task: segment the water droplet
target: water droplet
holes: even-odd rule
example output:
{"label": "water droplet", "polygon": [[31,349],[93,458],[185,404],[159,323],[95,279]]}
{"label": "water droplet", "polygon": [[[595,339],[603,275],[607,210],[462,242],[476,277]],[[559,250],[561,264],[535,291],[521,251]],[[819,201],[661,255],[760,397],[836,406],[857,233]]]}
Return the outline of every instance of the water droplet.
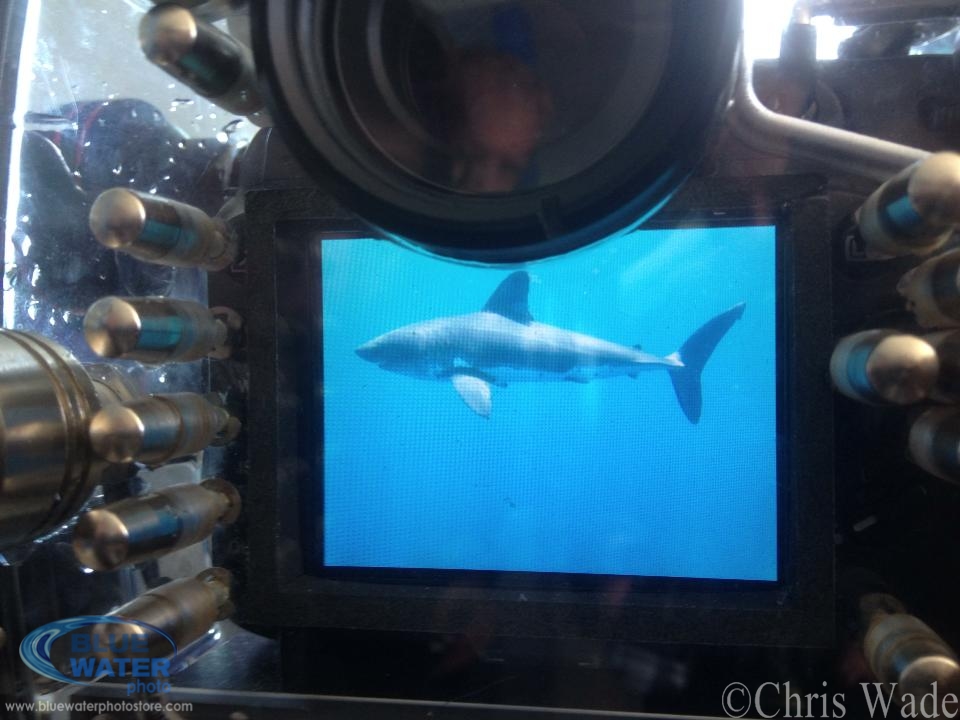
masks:
{"label": "water droplet", "polygon": [[229,135],[225,132],[221,131],[221,132],[217,133],[216,138],[218,142],[224,144],[228,143],[229,139]]}
{"label": "water droplet", "polygon": [[112,169],[112,173],[115,175],[120,175],[122,171],[123,167],[121,163],[120,165],[119,165]]}
{"label": "water droplet", "polygon": [[24,256],[28,256],[30,250],[32,246],[32,239],[28,236],[24,236],[21,245],[22,252]]}
{"label": "water droplet", "polygon": [[155,186],[153,187],[151,187],[148,192],[152,195],[156,195],[158,190],[159,189]]}

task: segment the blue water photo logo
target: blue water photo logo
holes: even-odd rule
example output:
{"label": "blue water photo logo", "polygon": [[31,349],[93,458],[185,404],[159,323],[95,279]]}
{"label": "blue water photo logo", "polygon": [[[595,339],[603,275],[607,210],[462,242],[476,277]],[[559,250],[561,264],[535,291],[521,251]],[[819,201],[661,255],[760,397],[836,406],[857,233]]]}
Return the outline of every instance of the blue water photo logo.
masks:
{"label": "blue water photo logo", "polygon": [[20,647],[21,660],[34,672],[56,681],[72,684],[87,685],[104,678],[126,682],[127,694],[165,692],[170,690],[170,667],[177,654],[176,643],[168,634],[149,624],[132,619],[113,616],[89,615],[56,621],[37,628],[26,636]]}

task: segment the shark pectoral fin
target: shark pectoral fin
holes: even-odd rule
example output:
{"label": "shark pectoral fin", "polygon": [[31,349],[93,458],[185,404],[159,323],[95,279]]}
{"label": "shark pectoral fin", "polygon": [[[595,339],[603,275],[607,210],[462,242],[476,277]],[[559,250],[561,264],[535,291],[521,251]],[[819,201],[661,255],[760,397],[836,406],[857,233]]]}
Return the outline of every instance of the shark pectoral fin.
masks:
{"label": "shark pectoral fin", "polygon": [[452,382],[455,389],[467,406],[477,414],[485,418],[489,417],[492,405],[490,385],[482,379],[472,375],[456,374],[451,377]]}

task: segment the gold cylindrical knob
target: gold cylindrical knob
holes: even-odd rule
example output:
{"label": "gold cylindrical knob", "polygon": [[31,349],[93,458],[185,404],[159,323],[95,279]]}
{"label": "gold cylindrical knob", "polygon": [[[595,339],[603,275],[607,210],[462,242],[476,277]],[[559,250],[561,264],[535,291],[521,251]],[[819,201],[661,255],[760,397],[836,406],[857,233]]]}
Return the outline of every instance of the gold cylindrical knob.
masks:
{"label": "gold cylindrical knob", "polygon": [[908,444],[910,459],[929,473],[942,479],[954,482],[960,482],[960,411],[950,407],[936,407],[927,410],[914,421],[910,428]]}
{"label": "gold cylindrical knob", "polygon": [[932,155],[905,169],[886,182],[871,195],[857,213],[860,234],[864,241],[868,257],[883,258],[909,254],[926,255],[941,247],[960,223],[960,155],[948,151]]}
{"label": "gold cylindrical knob", "polygon": [[73,548],[78,561],[85,566],[98,571],[108,571],[158,557],[201,541],[210,535],[216,526],[233,522],[240,513],[240,499],[235,487],[220,479],[210,479],[198,485],[190,484],[177,485],[144,496],[127,499],[88,511],[81,516],[73,532]]}
{"label": "gold cylindrical knob", "polygon": [[106,297],[95,302],[88,310],[84,319],[84,331],[87,342],[92,350],[103,357],[131,359],[150,364],[191,361],[207,357],[219,359],[229,357],[239,324],[239,315],[225,308],[210,309],[195,302],[163,298],[130,298]]}
{"label": "gold cylindrical knob", "polygon": [[143,261],[156,264],[181,267],[195,267],[211,271],[221,270],[234,261],[237,255],[237,242],[232,232],[222,220],[210,217],[200,210],[184,203],[122,188],[114,188],[99,194],[91,209],[89,219],[90,228],[97,240],[106,247],[126,253]]}
{"label": "gold cylindrical knob", "polygon": [[191,393],[177,393],[165,395],[157,395],[125,403],[108,406],[98,412],[90,422],[89,435],[92,448],[102,459],[115,463],[137,461],[154,467],[179,457],[191,455],[212,444],[230,439],[236,432],[236,422],[225,409],[214,404],[203,396]]}
{"label": "gold cylindrical knob", "polygon": [[[174,641],[178,650],[182,650],[208,632],[214,623],[232,615],[231,587],[232,579],[229,572],[221,568],[210,568],[191,578],[178,579],[146,592],[110,613],[111,616],[142,623],[158,630]],[[105,638],[127,636],[146,635],[149,641],[149,656],[158,657],[170,654],[171,648],[160,634],[148,631],[143,625],[111,623],[94,627],[91,634]],[[110,642],[100,642],[101,647],[110,648]]]}
{"label": "gold cylindrical knob", "polygon": [[897,286],[898,292],[906,299],[908,308],[916,317],[918,324],[927,328],[948,328],[960,325],[960,250],[953,250],[928,260],[905,274],[900,280]]}
{"label": "gold cylindrical knob", "polygon": [[960,688],[960,666],[952,649],[928,626],[914,616],[904,613],[881,614],[877,613],[868,627],[864,640],[864,652],[871,670],[882,683],[896,683],[896,697],[901,700],[907,695],[918,698],[930,693],[935,683],[941,698],[948,693],[956,694]]}
{"label": "gold cylindrical knob", "polygon": [[869,330],[844,337],[837,345],[831,358],[830,371],[835,386],[843,394],[853,399],[869,403],[908,404],[918,402],[926,397],[936,382],[938,371],[937,353],[924,339],[890,330]]}
{"label": "gold cylindrical knob", "polygon": [[257,118],[265,106],[258,89],[253,59],[249,49],[232,37],[207,22],[196,17],[190,10],[179,5],[168,3],[153,7],[142,19],[139,31],[141,48],[148,59],[169,74],[231,113],[250,117],[254,121],[264,122],[266,118]]}

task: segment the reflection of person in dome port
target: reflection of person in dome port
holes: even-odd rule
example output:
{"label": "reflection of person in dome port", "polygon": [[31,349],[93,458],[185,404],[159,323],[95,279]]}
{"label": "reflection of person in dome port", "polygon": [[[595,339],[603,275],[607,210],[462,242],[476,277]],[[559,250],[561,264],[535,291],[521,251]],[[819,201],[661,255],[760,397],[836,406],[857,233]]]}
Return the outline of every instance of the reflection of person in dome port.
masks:
{"label": "reflection of person in dome port", "polygon": [[451,77],[449,94],[451,102],[451,143],[454,157],[451,170],[452,184],[460,189],[476,192],[505,192],[514,189],[520,182],[536,149],[551,111],[551,103],[549,95],[526,65],[509,55],[476,51],[462,54],[455,65]]}

